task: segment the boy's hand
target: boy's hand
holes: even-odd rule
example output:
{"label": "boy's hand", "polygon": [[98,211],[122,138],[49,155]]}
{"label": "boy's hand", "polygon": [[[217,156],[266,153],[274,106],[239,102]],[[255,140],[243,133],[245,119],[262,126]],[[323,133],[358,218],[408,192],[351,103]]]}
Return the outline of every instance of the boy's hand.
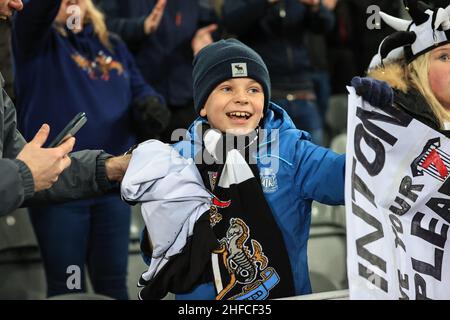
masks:
{"label": "boy's hand", "polygon": [[213,38],[212,37],[212,33],[217,30],[218,26],[217,24],[211,24],[198,30],[193,38],[191,42],[192,49],[194,54],[194,56],[204,47],[214,42]]}
{"label": "boy's hand", "polygon": [[48,189],[57,181],[59,176],[64,170],[70,166],[71,160],[68,155],[73,149],[75,142],[75,138],[72,137],[67,140],[56,148],[42,148],[48,137],[51,128],[46,124],[44,124],[37,133],[33,139],[33,140],[26,144],[17,157],[17,159],[23,161],[28,167],[32,174],[34,182],[35,192]]}
{"label": "boy's hand", "polygon": [[118,182],[122,181],[131,159],[131,155],[125,155],[123,156],[113,157],[106,160],[105,164],[107,177],[112,182]]}
{"label": "boy's hand", "polygon": [[158,0],[157,4],[155,6],[150,14],[146,19],[144,23],[144,31],[146,35],[148,35],[156,31],[160,24],[163,15],[166,4],[166,0]]}

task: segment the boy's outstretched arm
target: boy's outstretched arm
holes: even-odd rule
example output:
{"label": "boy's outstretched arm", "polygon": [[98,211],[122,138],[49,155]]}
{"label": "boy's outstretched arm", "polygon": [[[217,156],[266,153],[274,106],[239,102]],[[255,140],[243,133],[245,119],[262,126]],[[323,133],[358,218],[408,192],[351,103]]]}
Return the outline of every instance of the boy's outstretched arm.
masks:
{"label": "boy's outstretched arm", "polygon": [[318,146],[306,140],[299,140],[296,145],[295,182],[296,186],[300,191],[303,198],[316,201],[330,205],[343,205],[345,201],[344,193],[345,187],[345,155],[339,155],[326,148]]}

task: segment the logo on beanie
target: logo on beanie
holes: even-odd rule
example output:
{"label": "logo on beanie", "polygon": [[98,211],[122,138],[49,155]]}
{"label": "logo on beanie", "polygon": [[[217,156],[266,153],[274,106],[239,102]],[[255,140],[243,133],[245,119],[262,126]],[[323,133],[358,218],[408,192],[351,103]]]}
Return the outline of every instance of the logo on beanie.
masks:
{"label": "logo on beanie", "polygon": [[247,69],[247,64],[245,63],[233,63],[231,64],[232,70],[232,77],[246,77],[248,76]]}

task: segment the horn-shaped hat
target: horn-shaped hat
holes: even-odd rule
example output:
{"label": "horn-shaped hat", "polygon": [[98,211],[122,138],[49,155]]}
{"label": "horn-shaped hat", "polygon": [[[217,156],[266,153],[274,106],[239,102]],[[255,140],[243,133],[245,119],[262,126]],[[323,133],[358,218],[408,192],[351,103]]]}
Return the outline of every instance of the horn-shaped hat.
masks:
{"label": "horn-shaped hat", "polygon": [[404,1],[405,7],[409,11],[412,21],[397,18],[389,15],[383,12],[379,13],[384,22],[396,30],[397,32],[389,36],[382,41],[380,45],[378,54],[373,57],[369,69],[382,64],[386,62],[404,57],[408,63],[412,62],[417,57],[437,47],[450,43],[450,5],[446,8],[437,8],[433,10],[428,6],[422,2],[415,0]]}

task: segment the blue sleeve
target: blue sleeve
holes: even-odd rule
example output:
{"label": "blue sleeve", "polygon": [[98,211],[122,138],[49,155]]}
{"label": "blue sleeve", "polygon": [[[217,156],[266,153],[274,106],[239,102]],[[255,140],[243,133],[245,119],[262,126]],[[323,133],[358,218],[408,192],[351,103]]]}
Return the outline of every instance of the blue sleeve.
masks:
{"label": "blue sleeve", "polygon": [[16,14],[13,23],[13,42],[15,59],[27,58],[33,55],[40,50],[45,44],[50,35],[53,22],[58,13],[61,4],[61,0],[31,0],[24,2],[24,9]]}
{"label": "blue sleeve", "polygon": [[261,18],[265,15],[266,9],[270,7],[270,5],[267,0],[225,0],[223,6],[222,16],[224,26],[227,31],[233,34],[240,35],[248,32],[251,27]]}
{"label": "blue sleeve", "polygon": [[335,17],[334,12],[328,9],[321,3],[319,10],[315,12],[310,11],[306,22],[308,29],[314,32],[319,33],[323,33],[331,31],[334,26],[335,22]]}
{"label": "blue sleeve", "polygon": [[138,42],[142,41],[146,36],[144,30],[144,22],[147,16],[145,15],[137,17],[126,17],[121,14],[122,8],[121,4],[128,5],[124,2],[132,1],[134,0],[104,0],[99,2],[99,6],[106,15],[106,22],[109,30],[116,33],[129,45]]}
{"label": "blue sleeve", "polygon": [[313,200],[330,205],[343,205],[345,200],[344,196],[345,166],[345,155],[339,155],[326,148],[318,146],[306,140],[298,140],[296,146],[296,162],[295,183],[300,191],[302,198]]}

